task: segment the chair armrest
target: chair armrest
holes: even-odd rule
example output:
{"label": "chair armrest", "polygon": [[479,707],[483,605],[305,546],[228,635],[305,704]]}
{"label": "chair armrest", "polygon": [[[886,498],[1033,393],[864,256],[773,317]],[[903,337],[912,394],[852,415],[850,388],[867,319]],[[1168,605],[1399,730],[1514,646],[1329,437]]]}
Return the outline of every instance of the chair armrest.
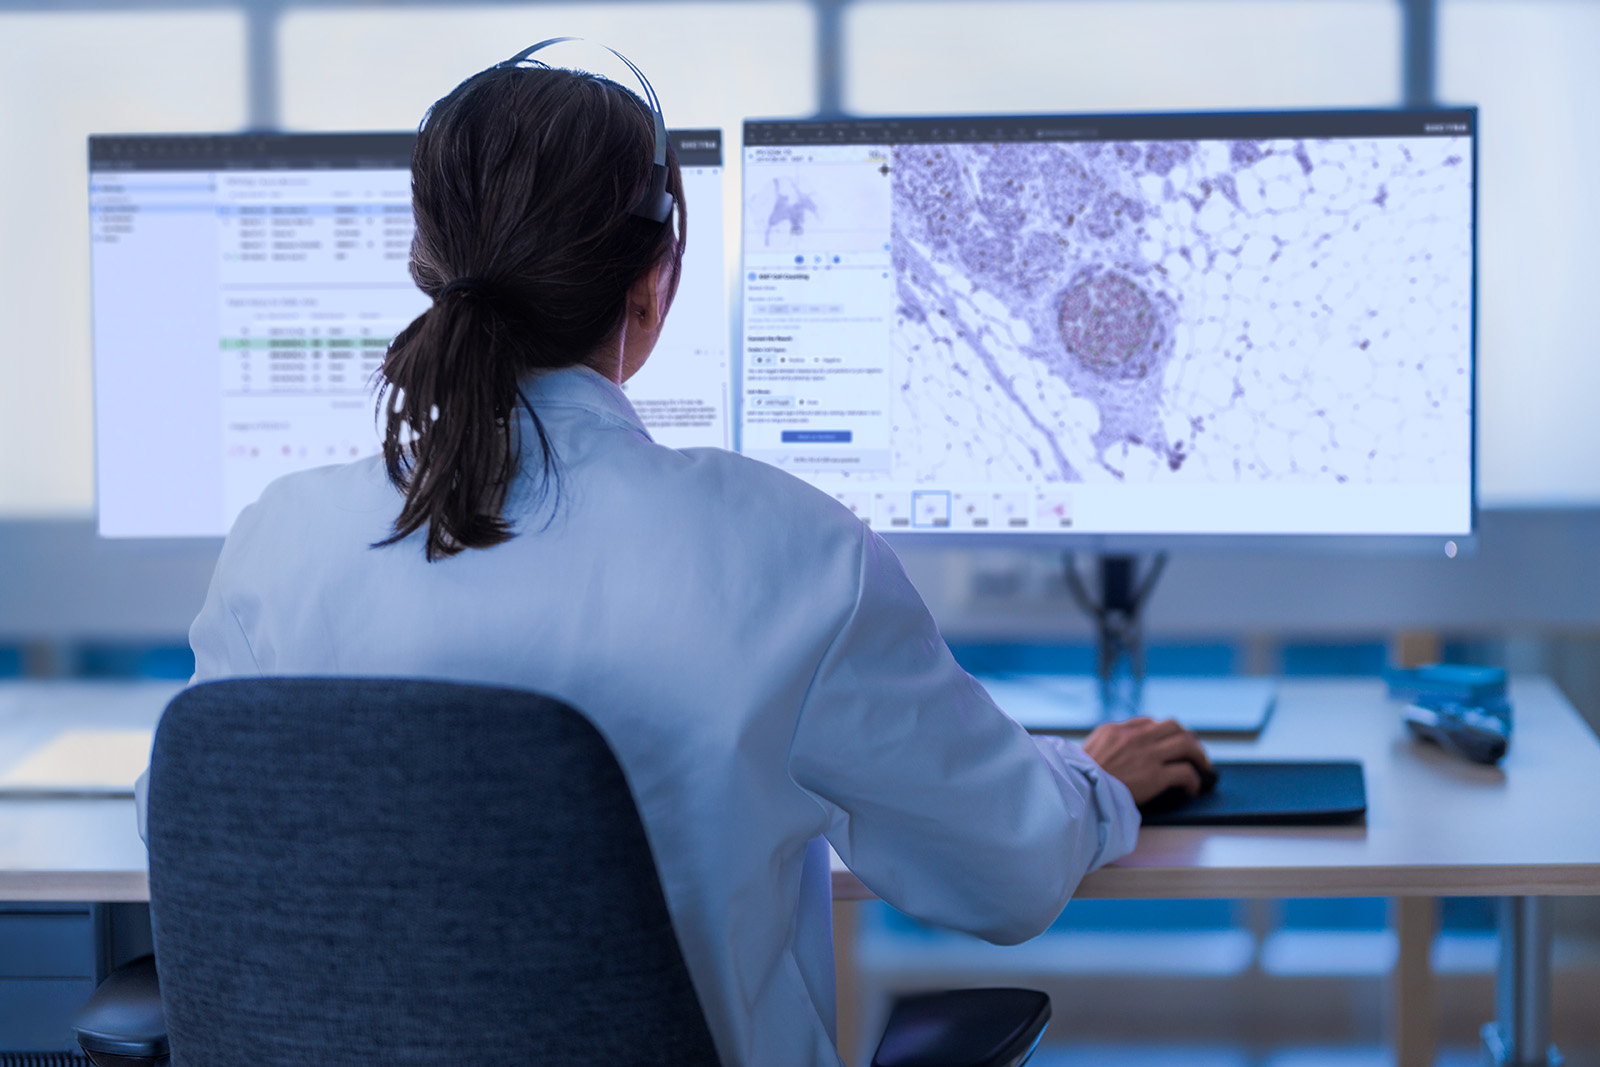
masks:
{"label": "chair armrest", "polygon": [[913,996],[897,1000],[873,1062],[873,1067],[1018,1067],[1032,1055],[1050,1018],[1050,998],[1042,992],[1011,988],[962,990]]}
{"label": "chair armrest", "polygon": [[148,955],[120,967],[102,982],[74,1018],[73,1024],[80,1046],[92,1062],[107,1067],[129,1067],[165,1064],[169,1055],[167,1031],[154,958]]}

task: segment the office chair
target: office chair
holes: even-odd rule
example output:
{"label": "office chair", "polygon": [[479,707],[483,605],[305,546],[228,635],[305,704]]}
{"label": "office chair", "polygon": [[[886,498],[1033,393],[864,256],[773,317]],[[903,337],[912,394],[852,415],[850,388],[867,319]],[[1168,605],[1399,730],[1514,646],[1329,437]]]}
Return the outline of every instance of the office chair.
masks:
{"label": "office chair", "polygon": [[[99,1067],[180,1067],[341,1065],[534,1064],[717,1065],[715,1051],[670,921],[650,849],[622,771],[599,732],[573,708],[535,693],[423,681],[319,678],[230,680],[189,688],[174,699],[159,725],[152,758],[148,816],[152,926],[161,979],[149,957],[118,970],[102,984],[75,1021],[81,1047]],[[1030,1055],[1049,1017],[1048,997],[1026,990],[975,990],[914,998],[897,1005],[875,1062],[880,1067],[1015,1067]]]}

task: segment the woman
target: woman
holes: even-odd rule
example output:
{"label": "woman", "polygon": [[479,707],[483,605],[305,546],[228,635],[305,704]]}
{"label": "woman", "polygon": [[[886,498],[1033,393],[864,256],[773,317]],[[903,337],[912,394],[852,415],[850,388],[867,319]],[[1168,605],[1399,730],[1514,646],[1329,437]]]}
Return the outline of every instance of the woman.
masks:
{"label": "woman", "polygon": [[654,117],[628,90],[586,73],[502,65],[471,78],[432,108],[415,146],[413,277],[435,303],[396,339],[387,355],[384,458],[290,476],[273,484],[233,527],[191,637],[199,681],[252,673],[424,676],[540,689],[582,709],[608,738],[628,775],[660,866],[664,892],[723,1062],[733,1064],[837,1065],[826,839],[870,888],[907,913],[1004,943],[1033,937],[1055,918],[1084,872],[1131,849],[1139,820],[1133,803],[1176,783],[1197,789],[1198,744],[1171,724],[1135,723],[1101,730],[1085,751],[1060,739],[1029,738],[955,662],[889,548],[834,500],[774,468],[716,449],[674,451],[653,444],[619,388],[648,358],[670,310],[687,218],[675,159],[668,158],[669,219],[637,207],[651,196]]}

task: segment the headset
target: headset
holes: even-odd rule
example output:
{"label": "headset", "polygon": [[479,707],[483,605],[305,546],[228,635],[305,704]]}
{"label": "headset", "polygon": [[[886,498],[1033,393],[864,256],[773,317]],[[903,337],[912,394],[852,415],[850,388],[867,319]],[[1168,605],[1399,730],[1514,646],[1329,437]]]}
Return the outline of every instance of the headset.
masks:
{"label": "headset", "polygon": [[[601,46],[621,60],[637,78],[644,89],[645,101],[653,113],[654,125],[654,155],[650,182],[639,201],[630,211],[631,215],[661,224],[667,221],[675,208],[675,199],[667,189],[667,153],[668,137],[661,107],[651,84],[635,64],[619,52],[607,46]],[[549,46],[561,43],[584,40],[579,37],[566,36],[548,39],[524,49],[512,57],[496,65],[497,68],[532,66],[549,68],[548,64],[529,58],[535,53]]]}

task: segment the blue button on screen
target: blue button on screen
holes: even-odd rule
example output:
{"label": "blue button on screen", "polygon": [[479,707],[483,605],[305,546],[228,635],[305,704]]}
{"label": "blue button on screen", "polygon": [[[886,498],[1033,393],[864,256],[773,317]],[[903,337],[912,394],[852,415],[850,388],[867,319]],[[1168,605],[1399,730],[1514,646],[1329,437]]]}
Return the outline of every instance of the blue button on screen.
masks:
{"label": "blue button on screen", "polygon": [[852,431],[846,430],[790,430],[781,432],[781,443],[795,443],[799,444],[818,443],[850,443],[852,439]]}

